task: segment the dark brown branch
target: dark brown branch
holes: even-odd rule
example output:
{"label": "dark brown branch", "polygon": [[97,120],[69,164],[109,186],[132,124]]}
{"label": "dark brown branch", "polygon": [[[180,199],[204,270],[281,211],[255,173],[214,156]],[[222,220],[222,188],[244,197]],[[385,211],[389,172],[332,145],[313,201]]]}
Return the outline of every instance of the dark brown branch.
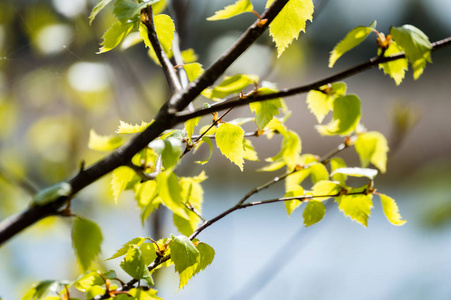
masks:
{"label": "dark brown branch", "polygon": [[[211,105],[209,108],[201,109],[191,112],[182,112],[176,113],[177,118],[182,122],[197,117],[206,115],[215,112],[227,109],[231,107],[243,106],[253,102],[258,102],[275,98],[293,96],[299,94],[306,93],[312,90],[316,90],[325,85],[331,83],[336,82],[355,75],[372,68],[380,64],[400,59],[405,58],[405,54],[403,52],[386,57],[376,56],[365,62],[331,76],[303,86],[287,89],[283,89],[276,93],[262,95],[258,95],[258,93],[253,94],[243,99],[239,97],[234,97],[226,101]],[[432,50],[436,50],[451,45],[451,37],[432,43]]]}
{"label": "dark brown branch", "polygon": [[157,57],[161,65],[166,78],[173,92],[176,92],[182,89],[182,86],[176,73],[171,62],[166,55],[160,43],[155,29],[154,22],[153,14],[151,4],[145,9],[143,9],[142,14],[142,22],[147,28],[148,33],[148,37],[151,43]]}

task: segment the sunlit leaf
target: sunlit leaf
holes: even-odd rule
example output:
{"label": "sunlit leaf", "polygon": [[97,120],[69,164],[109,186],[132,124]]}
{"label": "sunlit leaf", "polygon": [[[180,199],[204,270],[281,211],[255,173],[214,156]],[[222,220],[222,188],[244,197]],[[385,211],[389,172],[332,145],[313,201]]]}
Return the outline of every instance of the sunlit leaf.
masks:
{"label": "sunlit leaf", "polygon": [[89,23],[91,24],[97,15],[105,6],[109,4],[112,0],[99,0],[92,10],[89,17]]}
{"label": "sunlit leaf", "polygon": [[238,1],[231,5],[227,6],[223,9],[215,12],[215,15],[208,18],[206,19],[210,21],[211,21],[227,19],[246,12],[250,12],[253,10],[253,6],[251,2],[248,0],[238,0]]}
{"label": "sunlit leaf", "polygon": [[116,131],[117,134],[130,134],[139,133],[145,130],[153,121],[152,121],[148,123],[143,121],[142,120],[141,125],[136,124],[134,125],[126,123],[127,122],[120,121],[120,124],[117,130]]}
{"label": "sunlit leaf", "polygon": [[[312,17],[314,9],[312,0],[290,0],[284,7],[270,25],[270,34],[277,47],[278,57],[280,57],[293,40],[298,38],[300,32],[305,30],[306,21],[308,20],[312,21]],[[268,0],[266,6],[269,7],[274,0]]]}
{"label": "sunlit leaf", "polygon": [[[203,142],[209,145],[209,155],[205,160],[201,161],[195,161],[195,163],[200,164],[202,165],[207,163],[210,159],[213,153],[213,144],[210,138],[204,136],[201,140],[201,142]],[[196,146],[195,151],[199,148],[200,144],[200,142],[197,147]]]}
{"label": "sunlit leaf", "polygon": [[163,164],[166,169],[170,168],[176,165],[180,158],[181,151],[181,143],[179,139],[174,137],[170,137],[163,140],[159,139],[152,141],[148,146],[153,149],[156,153],[160,154],[162,159]]}
{"label": "sunlit leaf", "polygon": [[400,226],[406,223],[406,221],[402,219],[401,215],[400,215],[398,206],[394,199],[388,196],[383,194],[379,194],[381,200],[382,206],[384,213],[387,218],[393,225]]}
{"label": "sunlit leaf", "polygon": [[[289,217],[293,212],[293,211],[303,203],[302,201],[294,199],[295,200],[292,200],[284,201],[286,210]],[[287,198],[292,197],[299,197],[304,196],[304,189],[299,185],[296,187],[291,187],[291,190],[290,190],[283,195]]]}
{"label": "sunlit leaf", "polygon": [[318,201],[312,200],[310,200],[307,204],[307,205],[303,212],[304,224],[306,227],[310,226],[320,221],[324,217],[326,209],[323,203]]}
{"label": "sunlit leaf", "polygon": [[363,26],[359,26],[353,29],[346,35],[344,39],[339,42],[330,53],[329,64],[329,68],[332,68],[336,61],[345,53],[362,43],[373,30],[376,26],[377,22],[373,21],[368,27]]}
{"label": "sunlit leaf", "polygon": [[367,222],[369,217],[371,213],[371,208],[373,208],[371,197],[373,195],[365,195],[348,195],[340,196],[335,198],[341,211],[347,216],[348,216],[353,220],[363,225],[363,226],[367,227]]}
{"label": "sunlit leaf", "polygon": [[113,23],[112,27],[109,28],[102,37],[104,41],[100,45],[102,46],[97,53],[98,54],[106,52],[111,50],[115,48],[130,32],[133,29],[134,25],[133,23],[124,23],[120,21],[116,21],[118,22]]}
{"label": "sunlit leaf", "polygon": [[388,146],[387,140],[381,133],[374,131],[360,134],[357,139],[355,143],[355,148],[360,158],[362,167],[367,167],[370,162],[376,166],[382,173],[385,173],[386,169]]}
{"label": "sunlit leaf", "polygon": [[204,73],[204,70],[201,64],[196,62],[192,63],[188,63],[183,65],[183,69],[184,68],[187,75],[189,81],[191,82],[198,78],[198,77]]}
{"label": "sunlit leaf", "polygon": [[125,255],[130,247],[130,246],[134,245],[139,246],[147,239],[143,237],[136,237],[125,244],[118,250],[117,251],[114,255],[107,259],[108,260],[109,260]]}
{"label": "sunlit leaf", "polygon": [[85,292],[89,289],[96,285],[102,286],[105,282],[104,281],[98,272],[94,271],[88,271],[77,278],[74,283],[74,287],[83,292]]}
{"label": "sunlit leaf", "polygon": [[118,198],[119,196],[126,187],[127,185],[132,179],[135,175],[135,171],[128,167],[123,166],[115,169],[112,173],[111,187],[112,189],[114,199],[117,204]]}
{"label": "sunlit leaf", "polygon": [[354,131],[360,120],[361,115],[360,100],[356,95],[347,95],[345,96],[341,96],[335,99],[333,103],[333,120],[329,124],[325,125],[317,125],[316,127],[321,135],[339,135],[343,136],[348,135]]}
{"label": "sunlit leaf", "polygon": [[103,238],[101,230],[97,224],[89,220],[79,217],[75,219],[72,230],[72,243],[77,259],[82,270],[88,270],[94,260],[100,252],[100,248]]}
{"label": "sunlit leaf", "polygon": [[194,132],[194,129],[198,124],[200,120],[200,117],[198,117],[189,120],[185,122],[185,129],[187,136],[189,142],[191,142],[191,138]]}
{"label": "sunlit leaf", "polygon": [[141,10],[149,5],[156,3],[161,0],[149,0],[140,2],[132,0],[115,0],[113,12],[118,20],[125,22],[129,20],[134,20],[138,19]]}
{"label": "sunlit leaf", "polygon": [[340,168],[335,170],[331,173],[331,177],[332,176],[336,174],[342,174],[355,177],[366,177],[372,180],[377,175],[378,171],[374,169],[365,168],[349,167],[347,168]]}
{"label": "sunlit leaf", "polygon": [[[137,300],[161,300],[163,299],[157,296],[157,291],[152,289],[145,290],[138,288],[132,288],[134,289],[130,289],[127,296],[128,298],[126,299]],[[132,296],[134,298],[130,298],[128,295]]]}
{"label": "sunlit leaf", "polygon": [[300,157],[300,154],[302,150],[302,145],[301,140],[298,134],[294,131],[288,130],[284,136],[282,144],[281,150],[276,156],[269,159],[269,161],[277,161],[282,158],[290,170],[294,169],[299,161]]}
{"label": "sunlit leaf", "polygon": [[[162,14],[154,16],[154,25],[160,45],[167,56],[170,56],[172,52],[172,44],[174,39],[175,27],[173,20],[167,15]],[[156,64],[160,64],[154,49],[149,39],[148,34],[148,30],[146,26],[141,22],[139,26],[139,31],[140,35],[143,39],[145,44],[149,49],[149,56],[153,59]]]}
{"label": "sunlit leaf", "polygon": [[315,184],[319,182],[320,181],[328,180],[329,178],[329,174],[326,167],[321,163],[315,163],[309,167],[311,179],[313,184]]}
{"label": "sunlit leaf", "polygon": [[427,62],[431,62],[431,52],[432,46],[428,38],[422,31],[415,27],[411,25],[404,25],[401,27],[391,27],[390,32],[393,39],[401,49],[402,48],[405,52],[407,60],[411,63],[414,73],[414,79],[418,79],[422,74]]}
{"label": "sunlit leaf", "polygon": [[259,161],[258,156],[252,143],[249,139],[244,139],[244,144],[245,152],[244,159],[252,161]]}
{"label": "sunlit leaf", "polygon": [[185,64],[189,64],[197,61],[198,60],[198,56],[195,52],[194,49],[190,48],[189,49],[183,50],[181,53],[183,60],[183,61]]}
{"label": "sunlit leaf", "polygon": [[[406,59],[397,59],[397,60],[386,63],[379,64],[379,68],[383,70],[385,74],[387,74],[394,79],[396,85],[399,85],[405,77],[405,73],[408,69],[408,64]],[[384,53],[385,58],[386,57],[403,51],[403,49],[396,44],[393,40],[388,48]]]}
{"label": "sunlit leaf", "polygon": [[[321,180],[323,181],[318,181],[312,188],[313,197],[314,196],[334,196],[339,194],[341,190],[341,189],[340,185],[335,182],[330,181],[326,180]],[[317,198],[313,198],[318,201],[323,201],[331,197],[319,197]]]}
{"label": "sunlit leaf", "polygon": [[208,89],[203,92],[202,95],[213,100],[218,101],[227,96],[232,94],[236,94],[242,91],[249,85],[255,82],[258,82],[258,77],[254,75],[241,74],[237,74],[229,77],[225,77],[225,78],[220,84],[216,86],[212,89]]}
{"label": "sunlit leaf", "polygon": [[239,167],[242,172],[243,170],[244,158],[245,154],[244,141],[244,130],[239,126],[227,123],[223,123],[218,127],[216,134],[216,140],[217,146],[220,150],[222,154],[226,156],[228,159]]}
{"label": "sunlit leaf", "polygon": [[184,205],[183,206],[182,188],[178,180],[176,175],[171,170],[167,170],[158,174],[156,178],[157,185],[158,189],[158,193],[165,205],[169,209],[174,213],[185,219],[189,219],[189,216]]}
{"label": "sunlit leaf", "polygon": [[147,284],[152,285],[154,284],[152,277],[144,262],[141,250],[136,246],[130,246],[124,259],[121,261],[120,265],[123,270],[133,278],[139,280],[144,280]]}
{"label": "sunlit leaf", "polygon": [[22,298],[22,300],[36,300],[40,299],[44,296],[50,291],[52,287],[56,285],[58,282],[54,280],[46,280],[33,284],[33,286]]}
{"label": "sunlit leaf", "polygon": [[[279,108],[282,108],[282,98],[278,98],[259,102],[254,102],[249,104],[251,111],[255,113],[255,121],[259,130],[263,130],[268,123],[272,120],[275,115],[279,115]],[[263,87],[257,90],[258,95],[262,95],[271,94],[277,92],[273,90],[265,87]]]}
{"label": "sunlit leaf", "polygon": [[139,248],[141,250],[142,256],[144,263],[146,266],[151,264],[157,257],[156,251],[156,247],[154,243],[144,243],[140,245]]}
{"label": "sunlit leaf", "polygon": [[312,113],[317,119],[318,123],[321,123],[325,117],[333,108],[333,104],[334,100],[337,96],[341,96],[346,94],[346,83],[334,83],[329,86],[325,86],[321,87],[319,91],[315,90],[311,90],[307,95],[306,101],[309,109]]}
{"label": "sunlit leaf", "polygon": [[177,236],[171,235],[171,242],[169,243],[169,247],[171,251],[171,259],[174,263],[175,269],[179,274],[189,267],[199,262],[200,257],[200,253],[199,251],[188,237],[184,236]]}
{"label": "sunlit leaf", "polygon": [[101,151],[110,151],[115,149],[121,146],[123,142],[123,139],[119,136],[112,136],[114,135],[106,136],[99,135],[92,129],[91,128],[90,135],[88,145],[89,148],[94,150]]}
{"label": "sunlit leaf", "polygon": [[331,178],[335,181],[339,182],[341,185],[345,185],[345,183],[347,176],[343,174],[339,173],[334,174],[334,171],[337,169],[342,168],[346,168],[346,164],[343,159],[338,157],[335,157],[330,160],[331,171],[333,175],[331,175]]}

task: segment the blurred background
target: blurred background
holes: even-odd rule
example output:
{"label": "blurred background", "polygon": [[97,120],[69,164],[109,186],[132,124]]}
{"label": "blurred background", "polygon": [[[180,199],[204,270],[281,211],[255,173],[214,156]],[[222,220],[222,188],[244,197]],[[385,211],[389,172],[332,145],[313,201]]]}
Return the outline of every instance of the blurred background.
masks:
{"label": "blurred background", "polygon": [[[384,217],[377,196],[367,229],[343,216],[334,203],[329,205],[323,222],[303,229],[302,206],[288,218],[283,205],[269,205],[236,212],[204,231],[199,237],[216,249],[215,262],[179,292],[177,274],[170,270],[156,273],[159,295],[168,299],[451,299],[451,99],[450,92],[451,48],[446,48],[432,53],[433,64],[429,64],[418,81],[413,81],[411,71],[398,88],[392,79],[375,69],[347,79],[348,93],[358,94],[362,101],[362,123],[370,130],[378,130],[388,137],[391,149],[387,173],[377,176],[377,190],[396,198],[407,224],[401,227],[392,226]],[[0,190],[0,219],[24,210],[30,200],[30,187],[42,188],[75,175],[82,159],[89,165],[105,155],[88,149],[87,143],[91,127],[100,134],[113,134],[121,120],[130,123],[150,121],[169,95],[164,76],[148,57],[142,44],[97,55],[102,34],[113,23],[112,4],[100,13],[91,27],[88,22],[89,13],[95,3],[89,0],[2,0],[0,4]],[[359,47],[341,58],[332,70],[327,68],[329,51],[354,27],[378,21],[377,30],[387,33],[392,25],[412,24],[426,33],[432,42],[451,35],[451,2],[444,0],[367,0],[364,4],[357,0],[326,1],[316,0],[314,20],[280,59],[276,60],[271,38],[266,34],[230,68],[227,74],[245,73],[259,75],[261,79],[277,83],[278,88],[300,86],[360,63],[376,54],[375,36],[371,36]],[[70,241],[71,220],[48,218],[17,236],[0,248],[0,298],[4,300],[20,299],[33,283],[45,279],[74,279],[79,273]],[[170,214],[163,211],[142,226],[132,193],[125,192],[115,207],[107,176],[79,194],[73,206],[73,211],[98,223],[104,232],[103,257],[108,258],[124,243],[137,236],[165,237],[175,232]],[[256,18],[251,14],[244,14],[229,20],[207,23],[206,18],[232,1],[174,0],[168,11],[176,20],[182,50],[192,48],[199,56],[199,61],[207,68]],[[248,191],[280,174],[254,172],[265,164],[264,159],[278,153],[280,143],[261,138],[252,140],[260,158],[260,162],[247,162],[242,173],[216,150],[205,170],[209,178],[203,185],[205,190],[204,216],[210,218],[232,206]],[[322,137],[314,130],[316,120],[308,111],[304,95],[284,99],[292,113],[287,125],[301,136],[304,153],[325,155],[341,142],[340,138]],[[203,167],[192,163],[196,158],[188,154],[177,170],[178,175],[187,176],[198,175]],[[283,196],[282,184],[255,196],[254,201]],[[352,148],[340,154],[350,165],[359,165],[358,158]],[[98,263],[107,269],[119,270],[119,260]],[[235,109],[232,116],[250,116],[249,110]],[[257,12],[264,11],[264,1],[253,1]],[[202,122],[208,124],[212,119],[204,118]]]}

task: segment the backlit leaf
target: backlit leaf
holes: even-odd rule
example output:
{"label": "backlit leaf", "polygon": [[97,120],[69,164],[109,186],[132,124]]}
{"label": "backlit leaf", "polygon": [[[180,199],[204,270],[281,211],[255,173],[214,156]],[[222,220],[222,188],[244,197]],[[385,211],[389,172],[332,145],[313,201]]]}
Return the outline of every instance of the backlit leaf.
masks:
{"label": "backlit leaf", "polygon": [[190,219],[186,210],[183,204],[182,189],[176,175],[171,170],[167,170],[158,174],[156,178],[158,193],[165,205],[169,209],[174,213],[185,219]]}
{"label": "backlit leaf", "polygon": [[[205,160],[201,161],[195,161],[195,163],[200,164],[202,165],[207,163],[211,157],[213,152],[213,144],[210,138],[204,136],[201,140],[201,142],[204,142],[209,145],[209,155]],[[195,149],[195,151],[196,151],[200,145],[200,142]]]}
{"label": "backlit leaf", "polygon": [[36,300],[40,299],[46,295],[58,282],[54,280],[46,280],[33,284],[33,286],[22,298],[22,300]]}
{"label": "backlit leaf", "polygon": [[198,117],[189,120],[185,122],[185,129],[187,136],[189,142],[191,142],[191,138],[194,132],[194,129],[198,124],[200,120],[200,117]]}
{"label": "backlit leaf", "polygon": [[310,226],[320,221],[324,217],[326,209],[323,203],[318,201],[312,200],[310,200],[307,204],[307,205],[303,212],[304,224],[306,227]]}
{"label": "backlit leaf", "polygon": [[345,96],[341,96],[335,99],[333,105],[333,120],[329,124],[325,125],[315,125],[321,135],[339,135],[343,136],[348,135],[354,131],[360,120],[361,114],[360,103],[360,99],[355,95],[347,95]]}
{"label": "backlit leaf", "polygon": [[227,19],[246,12],[250,12],[253,10],[253,6],[251,2],[248,0],[238,0],[238,1],[231,5],[227,6],[223,9],[219,11],[216,11],[214,16],[207,18],[207,20],[211,21]]}
{"label": "backlit leaf", "polygon": [[157,249],[155,244],[153,243],[147,242],[149,243],[144,243],[139,246],[139,248],[141,251],[143,260],[145,265],[147,266],[151,264],[157,257],[156,250]]}
{"label": "backlit leaf", "polygon": [[143,121],[142,120],[141,125],[136,124],[134,125],[126,123],[127,122],[120,121],[120,124],[117,130],[116,131],[117,134],[131,134],[143,132],[153,121],[152,121],[148,123]]}
{"label": "backlit leaf", "polygon": [[244,130],[239,126],[227,123],[223,123],[218,127],[216,134],[216,140],[217,146],[220,150],[222,154],[226,156],[228,159],[239,167],[241,171],[243,171],[244,157],[245,153],[244,142]]}
{"label": "backlit leaf", "polygon": [[[387,63],[379,64],[379,69],[383,69],[384,73],[387,74],[394,79],[396,85],[399,85],[405,77],[405,73],[408,69],[408,64],[406,59],[398,59]],[[388,48],[384,53],[385,58],[386,57],[403,51],[403,49],[396,44],[393,40]]]}
{"label": "backlit leaf", "polygon": [[112,0],[99,0],[92,10],[89,17],[89,23],[91,24],[97,15],[105,6],[109,4]]}
{"label": "backlit leaf", "polygon": [[180,158],[181,150],[181,143],[179,139],[174,137],[170,137],[163,140],[159,139],[152,141],[148,146],[153,149],[156,153],[160,154],[165,168],[168,169],[176,165]]}
{"label": "backlit leaf", "polygon": [[313,184],[315,184],[319,182],[320,181],[328,180],[329,178],[329,174],[326,167],[321,163],[315,163],[309,167],[311,179]]}
{"label": "backlit leaf", "polygon": [[188,63],[183,65],[183,69],[184,68],[187,75],[189,81],[191,82],[198,78],[198,77],[204,73],[204,70],[201,64],[196,62],[192,62],[194,63]]}
{"label": "backlit leaf", "polygon": [[[251,111],[256,114],[255,121],[259,130],[263,130],[268,123],[272,120],[275,115],[279,115],[279,108],[282,108],[282,100],[280,97],[275,99],[258,102],[254,102],[249,104]],[[264,95],[273,93],[276,91],[265,87],[263,87],[257,90],[258,95]]]}
{"label": "backlit leaf", "polygon": [[386,169],[388,146],[387,140],[382,134],[378,132],[373,131],[360,134],[357,139],[355,143],[355,148],[360,158],[362,167],[367,167],[370,162],[376,166],[382,173],[385,173]]}
{"label": "backlit leaf", "polygon": [[[294,39],[298,39],[299,34],[301,31],[305,31],[305,25],[307,20],[312,21],[312,17],[314,9],[312,0],[290,0],[284,7],[270,25],[270,34],[277,47],[278,57],[280,57],[287,47],[291,44]],[[269,7],[274,0],[268,0],[266,6]]]}
{"label": "backlit leaf", "polygon": [[72,232],[72,243],[77,259],[82,270],[85,271],[90,267],[93,261],[97,256],[100,252],[100,248],[103,238],[101,230],[97,224],[89,220],[82,218],[76,218],[73,225]]}
{"label": "backlit leaf", "polygon": [[343,159],[338,157],[335,157],[330,160],[331,171],[333,175],[331,175],[331,178],[335,181],[339,182],[341,185],[345,185],[345,183],[347,176],[343,174],[339,173],[334,174],[334,171],[337,169],[342,168],[346,168],[346,165]]}
{"label": "backlit leaf", "polygon": [[249,139],[244,139],[244,144],[245,152],[244,159],[252,161],[256,161],[260,160],[258,158],[257,152],[256,152],[252,143]]}
{"label": "backlit leaf", "polygon": [[[313,196],[328,196],[326,195],[334,196],[339,194],[341,190],[341,187],[335,182],[330,181],[326,180],[321,180],[323,181],[318,181],[312,188],[312,189]],[[323,201],[331,197],[317,197],[319,198],[314,199],[318,201]]]}
{"label": "backlit leaf", "polygon": [[88,145],[89,148],[94,150],[101,151],[110,151],[115,149],[121,146],[123,142],[123,139],[119,136],[112,136],[114,135],[106,136],[99,135],[92,129],[91,128],[90,135]]}
{"label": "backlit leaf", "polygon": [[100,275],[100,274],[95,271],[88,271],[77,278],[74,283],[74,287],[83,292],[85,292],[89,289],[96,285],[100,286],[104,284],[104,281]]}
{"label": "backlit leaf", "polygon": [[179,274],[189,267],[194,265],[199,262],[200,256],[200,252],[189,238],[185,236],[177,236],[171,235],[171,243],[170,241],[169,246],[171,253],[171,259],[174,263],[175,269]]}
{"label": "backlit leaf", "polygon": [[134,245],[139,246],[147,239],[143,237],[136,237],[125,244],[118,250],[117,251],[114,255],[107,259],[108,260],[109,260],[125,255],[130,247],[130,246]]}
{"label": "backlit leaf", "polygon": [[380,197],[384,213],[387,218],[393,225],[400,226],[406,223],[406,221],[402,219],[401,215],[399,213],[399,209],[394,199],[386,195],[380,193]]}
{"label": "backlit leaf", "polygon": [[329,86],[325,86],[321,87],[319,91],[315,90],[311,90],[307,95],[306,101],[309,109],[312,113],[317,119],[318,123],[321,123],[325,117],[333,108],[333,104],[334,100],[337,96],[341,96],[346,94],[346,83],[334,83]]}
{"label": "backlit leaf", "polygon": [[200,258],[199,258],[198,262],[187,268],[182,272],[179,275],[180,278],[179,289],[183,288],[192,277],[198,273],[203,270],[213,261],[215,253],[214,249],[208,245],[204,243],[198,243],[196,247],[200,254]]}
{"label": "backlit leaf", "polygon": [[[135,300],[161,300],[163,299],[157,296],[157,291],[152,289],[145,290],[143,289],[138,288],[134,288],[129,291],[126,299]],[[128,295],[132,296],[134,298],[130,298]]]}
{"label": "backlit leaf", "polygon": [[[163,50],[167,56],[172,56],[172,45],[174,37],[175,27],[173,20],[167,15],[162,14],[154,16],[154,24],[158,39],[161,46]],[[139,31],[140,35],[143,39],[145,44],[149,49],[149,56],[153,59],[156,64],[160,64],[152,45],[149,39],[148,34],[148,30],[146,26],[141,22],[139,26]]]}
{"label": "backlit leaf", "polygon": [[358,26],[353,29],[346,35],[344,39],[339,42],[330,53],[329,64],[329,68],[332,68],[336,61],[345,53],[357,46],[362,42],[363,42],[376,26],[376,21],[373,21],[368,27],[362,26]]}
{"label": "backlit leaf", "polygon": [[212,89],[207,89],[201,94],[208,98],[217,101],[221,100],[223,98],[232,94],[236,94],[242,91],[249,85],[255,82],[258,82],[258,77],[254,75],[241,74],[237,74],[229,77],[225,77],[225,78],[220,84],[216,86]]}
{"label": "backlit leaf", "polygon": [[135,171],[128,167],[123,166],[116,168],[112,173],[111,187],[112,189],[114,199],[117,204],[118,198],[119,196],[122,192],[127,186],[127,184],[131,181],[135,174]]}
{"label": "backlit leaf", "polygon": [[120,21],[117,21],[106,31],[102,37],[104,41],[100,45],[102,46],[97,53],[98,54],[104,53],[109,51],[115,48],[130,32],[133,29],[134,25],[133,23],[124,23]]}
{"label": "backlit leaf", "polygon": [[302,148],[301,140],[298,134],[294,131],[288,130],[284,136],[282,144],[281,150],[276,156],[269,159],[269,161],[276,161],[281,159],[285,162],[289,169],[289,170],[293,170],[296,166],[300,159],[300,155]]}
{"label": "backlit leaf", "polygon": [[363,225],[363,226],[367,227],[367,222],[369,217],[371,213],[371,208],[373,208],[371,197],[373,195],[346,195],[340,196],[335,198],[341,211],[347,216],[348,216],[353,220]]}
{"label": "backlit leaf", "polygon": [[431,62],[431,52],[432,46],[428,38],[422,31],[415,27],[411,25],[404,25],[401,27],[391,27],[390,32],[393,39],[401,49],[402,48],[405,52],[407,60],[411,63],[414,73],[414,79],[418,79],[422,74],[427,62]]}
{"label": "backlit leaf", "polygon": [[121,261],[120,265],[123,270],[133,278],[139,280],[144,280],[147,284],[152,285],[154,284],[153,280],[149,271],[143,259],[141,250],[136,246],[130,246],[124,259]]}
{"label": "backlit leaf", "polygon": [[189,49],[183,50],[181,53],[183,60],[183,61],[185,64],[189,64],[197,61],[198,60],[198,56],[195,52],[194,49],[190,48]]}
{"label": "backlit leaf", "polygon": [[136,20],[139,18],[140,10],[148,6],[161,0],[149,0],[140,2],[132,0],[115,0],[113,12],[118,20],[125,22],[129,20]]}
{"label": "backlit leaf", "polygon": [[376,175],[377,175],[378,171],[374,169],[365,168],[349,167],[347,168],[340,168],[335,170],[331,173],[331,177],[332,176],[336,174],[342,174],[355,177],[366,177],[372,180],[373,180]]}
{"label": "backlit leaf", "polygon": [[[303,203],[302,201],[294,199],[295,200],[292,200],[284,201],[286,210],[289,217],[293,212],[293,211]],[[299,185],[296,187],[292,187],[292,189],[284,194],[284,197],[299,197],[304,196],[304,189],[300,186]]]}

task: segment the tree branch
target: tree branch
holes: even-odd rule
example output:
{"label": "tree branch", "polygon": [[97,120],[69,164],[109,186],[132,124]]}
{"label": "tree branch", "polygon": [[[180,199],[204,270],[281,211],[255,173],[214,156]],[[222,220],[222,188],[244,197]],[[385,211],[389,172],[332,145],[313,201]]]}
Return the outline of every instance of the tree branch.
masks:
{"label": "tree branch", "polygon": [[[181,122],[197,117],[206,115],[215,112],[227,109],[231,107],[243,106],[253,102],[258,102],[275,98],[292,96],[308,92],[311,90],[316,90],[324,85],[342,80],[370,69],[380,64],[400,59],[405,58],[405,53],[401,52],[387,57],[376,56],[365,62],[333,75],[306,85],[298,87],[280,90],[279,92],[262,95],[255,93],[244,98],[241,98],[237,96],[225,101],[214,104],[207,108],[198,109],[192,112],[184,112],[184,111],[176,113],[177,119]],[[451,37],[432,43],[432,50],[435,50],[446,47],[451,45]]]}

